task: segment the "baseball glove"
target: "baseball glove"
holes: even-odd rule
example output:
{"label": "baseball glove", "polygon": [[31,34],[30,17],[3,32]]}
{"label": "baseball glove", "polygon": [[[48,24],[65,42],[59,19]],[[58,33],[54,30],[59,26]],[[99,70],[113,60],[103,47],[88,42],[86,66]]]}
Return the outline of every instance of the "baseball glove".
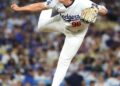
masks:
{"label": "baseball glove", "polygon": [[82,11],[81,16],[81,20],[85,21],[83,22],[91,23],[95,23],[98,13],[98,8],[96,7],[90,7],[92,8],[87,8]]}

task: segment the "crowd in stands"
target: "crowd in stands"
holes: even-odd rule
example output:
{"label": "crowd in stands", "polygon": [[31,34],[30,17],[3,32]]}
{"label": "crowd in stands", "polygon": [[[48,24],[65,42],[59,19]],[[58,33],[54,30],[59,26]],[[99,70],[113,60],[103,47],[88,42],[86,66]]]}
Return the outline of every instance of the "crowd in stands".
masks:
{"label": "crowd in stands", "polygon": [[[38,18],[40,13],[31,13],[25,12],[21,13],[19,12],[15,12],[10,9],[10,4],[14,2],[18,3],[19,5],[23,5],[35,2],[43,1],[41,0],[0,0],[0,86],[51,86],[52,80],[57,64],[57,63],[62,46],[64,42],[64,35],[60,33],[45,33],[43,32],[35,33],[34,30],[37,26]],[[62,86],[120,86],[120,0],[106,0],[102,1],[98,0],[94,0],[96,3],[103,4],[108,8],[109,12],[106,16],[100,16],[95,24],[91,24],[89,28],[89,30],[84,41],[77,54],[73,60],[70,66],[66,76],[65,79],[61,85]]]}

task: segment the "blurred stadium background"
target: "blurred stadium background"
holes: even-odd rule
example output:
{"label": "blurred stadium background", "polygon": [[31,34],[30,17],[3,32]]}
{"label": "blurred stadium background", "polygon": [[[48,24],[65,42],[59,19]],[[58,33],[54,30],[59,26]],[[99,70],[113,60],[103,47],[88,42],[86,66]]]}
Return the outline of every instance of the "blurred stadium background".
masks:
{"label": "blurred stadium background", "polygon": [[[35,33],[33,32],[34,28],[36,28],[39,15],[39,13],[29,13],[23,12],[24,13],[14,12],[10,9],[10,4],[14,1],[10,0],[0,0],[0,86],[51,86],[52,78],[53,77],[57,62],[59,54],[63,44],[64,40],[64,35],[63,35],[59,33]],[[116,86],[120,86],[120,0],[105,0],[101,3],[101,1],[99,0],[93,0],[97,3],[100,4],[104,4],[108,9],[110,13],[106,16],[99,17],[98,21],[94,24],[91,25],[84,41],[75,58],[72,62],[68,71],[65,79],[61,86]],[[41,1],[43,0],[13,0],[17,3],[22,6],[23,5]],[[84,85],[80,84],[83,83],[84,81]]]}

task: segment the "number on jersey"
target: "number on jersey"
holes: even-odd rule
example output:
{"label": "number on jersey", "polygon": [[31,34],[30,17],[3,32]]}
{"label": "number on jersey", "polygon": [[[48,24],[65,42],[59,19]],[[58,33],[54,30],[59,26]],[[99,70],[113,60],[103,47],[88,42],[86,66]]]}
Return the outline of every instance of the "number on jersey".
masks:
{"label": "number on jersey", "polygon": [[78,27],[82,24],[81,23],[80,21],[73,21],[71,23],[73,28],[74,27]]}

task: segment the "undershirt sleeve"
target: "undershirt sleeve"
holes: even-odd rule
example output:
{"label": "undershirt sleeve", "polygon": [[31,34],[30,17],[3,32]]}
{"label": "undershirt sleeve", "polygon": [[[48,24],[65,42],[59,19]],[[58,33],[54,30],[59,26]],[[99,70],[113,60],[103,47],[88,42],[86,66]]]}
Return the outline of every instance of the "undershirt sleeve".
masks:
{"label": "undershirt sleeve", "polygon": [[56,0],[48,0],[44,3],[49,7],[47,8],[54,8],[56,5],[58,1]]}

